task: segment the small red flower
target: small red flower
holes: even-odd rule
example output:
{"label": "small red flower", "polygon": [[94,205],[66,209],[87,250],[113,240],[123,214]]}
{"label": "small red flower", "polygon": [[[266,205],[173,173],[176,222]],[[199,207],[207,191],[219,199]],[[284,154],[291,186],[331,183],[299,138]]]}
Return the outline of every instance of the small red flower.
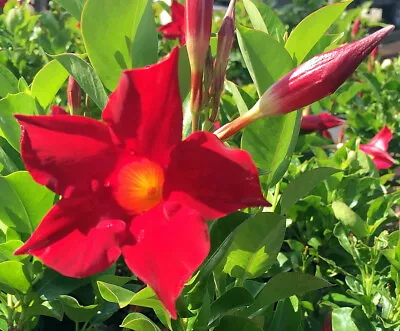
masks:
{"label": "small red flower", "polygon": [[139,69],[125,71],[116,90],[110,96],[109,101],[103,112],[103,122],[80,116],[16,116],[23,128],[21,151],[26,167],[36,181],[61,195],[62,199],[52,208],[26,243],[15,253],[35,255],[48,266],[69,277],[85,277],[106,269],[122,255],[130,269],[141,279],[152,287],[172,316],[176,317],[175,302],[184,285],[208,254],[209,242],[206,221],[218,218],[245,207],[268,204],[262,196],[256,167],[247,152],[226,147],[215,135],[207,132],[196,132],[182,142],[182,108],[178,82],[178,47],[169,56],[157,64]]}
{"label": "small red flower", "polygon": [[186,41],[185,40],[185,21],[184,17],[185,7],[180,3],[176,0],[173,0],[170,7],[171,17],[171,22],[160,27],[158,29],[162,34],[164,38],[169,39],[179,39],[180,45],[184,45]]}
{"label": "small red flower", "polygon": [[4,7],[8,0],[0,0],[0,8],[4,8]]}
{"label": "small red flower", "polygon": [[359,148],[364,152],[372,157],[372,159],[377,169],[386,169],[391,167],[396,161],[391,157],[387,151],[389,143],[392,139],[392,133],[390,129],[386,126],[381,129],[381,131],[373,137],[369,143],[365,144],[360,144]]}
{"label": "small red flower", "polygon": [[314,115],[307,115],[302,117],[301,125],[301,129],[305,131],[322,131],[339,126],[345,124],[345,121],[328,113],[320,113],[322,114]]}

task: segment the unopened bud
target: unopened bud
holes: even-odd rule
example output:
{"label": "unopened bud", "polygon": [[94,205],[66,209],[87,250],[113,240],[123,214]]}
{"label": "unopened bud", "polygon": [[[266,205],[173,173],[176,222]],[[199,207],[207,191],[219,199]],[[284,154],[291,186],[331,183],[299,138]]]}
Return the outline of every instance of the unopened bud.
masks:
{"label": "unopened bud", "polygon": [[81,89],[79,85],[76,81],[72,76],[70,76],[68,82],[67,92],[68,104],[69,108],[70,106],[71,113],[75,115],[79,115],[81,111]]}
{"label": "unopened bud", "polygon": [[236,0],[231,0],[220,29],[218,33],[218,38],[217,53],[215,63],[213,84],[212,86],[213,106],[212,104],[213,109],[211,117],[211,121],[215,121],[217,115],[220,99],[223,89],[226,71],[227,66],[234,39],[235,21],[235,6]]}
{"label": "unopened bud", "polygon": [[294,69],[288,73],[266,91],[251,110],[242,116],[218,130],[214,133],[221,139],[225,139],[235,133],[229,126],[237,128],[242,128],[260,118],[267,117],[279,116],[301,108],[311,104],[335,92],[340,85],[352,74],[363,60],[381,41],[386,35],[394,29],[393,24],[380,30],[369,36],[328,52],[316,56]]}
{"label": "unopened bud", "polygon": [[361,20],[360,18],[357,18],[354,22],[352,26],[351,33],[351,37],[354,39],[356,39],[357,35],[358,35],[360,30]]}

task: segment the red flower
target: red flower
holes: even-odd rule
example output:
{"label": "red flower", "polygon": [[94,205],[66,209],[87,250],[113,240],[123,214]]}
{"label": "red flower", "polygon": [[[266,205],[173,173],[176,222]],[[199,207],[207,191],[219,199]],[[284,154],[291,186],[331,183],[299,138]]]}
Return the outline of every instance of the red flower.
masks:
{"label": "red flower", "polygon": [[0,8],[4,8],[4,7],[8,0],[0,0]]}
{"label": "red flower", "polygon": [[185,21],[184,17],[185,7],[176,0],[173,0],[170,9],[172,21],[171,22],[160,27],[158,29],[162,34],[164,38],[169,39],[179,39],[181,45],[185,45]]}
{"label": "red flower", "polygon": [[381,129],[381,131],[373,137],[369,143],[365,144],[360,144],[359,148],[364,152],[372,157],[374,163],[377,169],[386,169],[391,167],[396,161],[391,157],[387,151],[389,143],[392,139],[392,133],[390,129],[386,126]]}
{"label": "red flower", "polygon": [[322,114],[314,115],[307,115],[302,117],[301,125],[301,129],[307,131],[322,131],[339,126],[344,125],[345,121],[332,115],[333,114],[325,113],[320,113]]}
{"label": "red flower", "polygon": [[103,122],[79,116],[16,116],[23,128],[21,151],[26,167],[36,181],[61,195],[62,199],[53,207],[30,238],[16,253],[35,255],[48,266],[69,277],[85,277],[106,269],[122,255],[130,269],[141,279],[152,287],[172,316],[176,318],[175,301],[186,282],[209,253],[209,240],[205,220],[215,219],[245,207],[267,204],[261,193],[257,170],[248,153],[242,150],[228,148],[213,134],[206,132],[196,132],[182,142],[182,110],[177,71],[179,53],[176,47],[169,56],[157,64],[145,68],[125,71],[116,90],[112,93],[103,114]]}

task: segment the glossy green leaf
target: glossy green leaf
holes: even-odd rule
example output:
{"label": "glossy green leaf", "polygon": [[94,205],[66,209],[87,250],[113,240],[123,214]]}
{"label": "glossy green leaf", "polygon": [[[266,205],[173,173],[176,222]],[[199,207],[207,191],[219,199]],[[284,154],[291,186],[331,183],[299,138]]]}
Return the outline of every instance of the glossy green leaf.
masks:
{"label": "glossy green leaf", "polygon": [[285,230],[285,218],[279,215],[271,213],[260,213],[242,223],[237,229],[232,243],[228,251],[224,268],[224,272],[228,273],[230,276],[244,280],[245,279],[258,277],[265,273],[268,269],[276,260],[277,255],[280,250],[284,238]]}
{"label": "glossy green leaf", "polygon": [[368,318],[363,311],[361,307],[355,307],[351,313],[351,317],[354,323],[357,327],[359,330],[366,331],[375,331],[376,329]]}
{"label": "glossy green leaf", "polygon": [[0,289],[4,284],[8,289],[8,287],[23,293],[26,293],[30,287],[30,282],[28,277],[24,269],[24,264],[18,261],[6,261],[0,263]]}
{"label": "glossy green leaf", "polygon": [[233,310],[243,307],[251,305],[254,301],[253,297],[248,290],[242,287],[233,287],[218,298],[211,304],[210,310],[209,325],[213,324],[217,320],[226,314]]}
{"label": "glossy green leaf", "polygon": [[142,314],[138,313],[129,313],[124,319],[121,324],[121,327],[137,331],[158,331],[160,330],[157,325],[146,316]]}
{"label": "glossy green leaf", "polygon": [[308,54],[333,23],[337,20],[346,8],[353,0],[328,5],[314,12],[301,21],[293,30],[289,36],[285,46],[290,55],[297,60],[298,64],[302,63]]}
{"label": "glossy green leaf", "polygon": [[365,221],[342,201],[333,201],[332,207],[335,217],[339,220],[351,231],[358,237],[364,237],[368,235],[368,227]]}
{"label": "glossy green leaf", "polygon": [[36,105],[35,100],[32,96],[25,93],[19,93],[17,94],[9,95],[5,98],[0,100],[0,129],[6,139],[15,150],[19,151],[21,128],[20,130],[20,126],[14,117],[15,114],[20,114],[33,115],[39,113]]}
{"label": "glossy green leaf", "polygon": [[285,27],[280,19],[277,15],[275,11],[273,10],[263,2],[259,0],[244,0],[243,3],[247,12],[254,29],[262,31],[271,35],[278,41],[282,41],[284,34],[286,31]]}
{"label": "glossy green leaf", "polygon": [[23,167],[20,157],[19,153],[13,148],[10,145],[4,138],[0,136],[0,164],[2,167],[1,171],[1,175],[7,175],[16,171]]}
{"label": "glossy green leaf", "polygon": [[150,0],[137,0],[133,1],[119,0],[87,0],[82,15],[82,32],[84,41],[88,55],[93,66],[106,87],[111,91],[115,89],[119,80],[122,70],[137,67],[141,67],[157,62],[158,45],[157,34]]}
{"label": "glossy green leaf", "polygon": [[233,331],[262,331],[262,329],[258,327],[258,326],[249,319],[242,317],[232,315],[228,315],[223,317],[218,327],[215,328],[215,331],[228,331],[226,330]]}
{"label": "glossy green leaf", "polygon": [[54,99],[57,93],[63,85],[68,77],[68,73],[61,64],[54,60],[46,64],[36,75],[32,83],[31,90],[32,95],[37,98],[38,102],[43,108],[47,108],[51,103]]}
{"label": "glossy green leaf", "polygon": [[332,315],[332,331],[344,331],[342,330],[351,331],[360,331],[354,323],[351,317],[351,316],[353,309],[348,307],[343,307],[345,308],[337,308],[333,310]]}
{"label": "glossy green leaf", "polygon": [[72,321],[77,322],[86,322],[93,318],[96,314],[98,310],[98,306],[97,304],[85,306],[81,305],[75,298],[67,295],[60,295],[59,299],[62,304],[65,313]]}
{"label": "glossy green leaf", "polygon": [[82,10],[84,6],[86,0],[54,0],[57,2],[67,11],[78,21],[80,21],[81,17]]}
{"label": "glossy green leaf", "polygon": [[119,307],[122,308],[128,305],[131,301],[135,295],[135,293],[124,288],[116,285],[98,281],[97,284],[102,297],[106,300],[112,302],[118,303]]}
{"label": "glossy green leaf", "polygon": [[234,83],[230,81],[226,81],[226,84],[232,94],[233,100],[234,100],[237,107],[240,115],[242,115],[248,111],[256,102],[249,94],[240,87]]}
{"label": "glossy green leaf", "polygon": [[243,315],[250,316],[254,316],[266,310],[268,306],[282,299],[284,299],[294,295],[299,295],[325,287],[331,286],[331,284],[320,278],[308,274],[297,272],[283,272],[272,278],[256,297],[253,305],[243,311]]}
{"label": "glossy green leaf", "polygon": [[40,315],[47,316],[54,318],[60,321],[62,321],[64,315],[63,308],[63,307],[60,301],[56,300],[52,301],[45,301],[40,303],[39,305],[37,302],[34,306],[30,306],[27,311],[26,314],[33,317],[40,316]]}
{"label": "glossy green leaf", "polygon": [[271,85],[292,68],[292,59],[289,54],[282,45],[267,33],[257,30],[250,29],[238,24],[237,29],[238,40],[241,52],[251,77],[257,88],[260,97]]}
{"label": "glossy green leaf", "polygon": [[1,64],[0,65],[0,97],[4,97],[8,94],[13,94],[18,93],[18,80],[14,75],[8,68]]}
{"label": "glossy green leaf", "polygon": [[179,48],[179,55],[178,70],[179,80],[180,94],[182,101],[183,102],[187,96],[190,90],[190,65],[187,51],[186,46],[183,46]]}
{"label": "glossy green leaf", "polygon": [[59,55],[53,56],[68,72],[69,74],[73,76],[80,86],[88,95],[101,110],[104,108],[108,100],[108,97],[102,84],[99,78],[93,68],[85,61],[78,56],[74,54],[61,54]]}
{"label": "glossy green leaf", "polygon": [[43,217],[49,210],[53,204],[55,194],[45,187],[36,183],[27,171],[19,171],[5,177],[0,177],[0,219],[6,226],[14,228],[18,232],[31,234],[35,229]]}
{"label": "glossy green leaf", "polygon": [[295,148],[300,127],[301,116],[301,112],[297,111],[283,116],[261,119],[246,127],[243,133],[242,140],[242,148],[248,151],[253,158],[258,168],[269,171],[267,179],[267,183],[271,186],[275,185],[284,174],[290,162],[292,154]]}
{"label": "glossy green leaf", "polygon": [[153,309],[159,319],[163,324],[165,326],[171,328],[171,319],[169,314],[161,302],[157,297],[154,292],[150,287],[147,287],[137,293],[132,299],[130,303],[131,305],[135,305],[139,306],[146,307]]}
{"label": "glossy green leaf", "polygon": [[281,210],[283,214],[290,208],[299,200],[303,198],[309,194],[314,188],[331,175],[340,171],[339,169],[325,167],[320,168],[312,169],[308,171],[301,173],[296,179],[289,183],[282,195]]}
{"label": "glossy green leaf", "polygon": [[14,253],[17,249],[23,245],[23,242],[19,240],[9,240],[4,243],[0,244],[0,262],[3,262],[9,260],[20,260],[24,257],[14,255]]}

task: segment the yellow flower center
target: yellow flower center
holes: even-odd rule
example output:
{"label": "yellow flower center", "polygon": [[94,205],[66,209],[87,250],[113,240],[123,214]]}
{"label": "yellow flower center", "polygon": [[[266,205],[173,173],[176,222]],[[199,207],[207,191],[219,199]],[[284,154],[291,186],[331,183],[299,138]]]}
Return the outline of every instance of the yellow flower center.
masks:
{"label": "yellow flower center", "polygon": [[144,159],[137,162],[133,162],[124,166],[118,174],[117,183],[114,190],[114,196],[119,205],[131,214],[138,214],[149,210],[159,203],[162,198],[162,190],[164,182],[164,173],[162,168],[157,164],[146,159]]}

